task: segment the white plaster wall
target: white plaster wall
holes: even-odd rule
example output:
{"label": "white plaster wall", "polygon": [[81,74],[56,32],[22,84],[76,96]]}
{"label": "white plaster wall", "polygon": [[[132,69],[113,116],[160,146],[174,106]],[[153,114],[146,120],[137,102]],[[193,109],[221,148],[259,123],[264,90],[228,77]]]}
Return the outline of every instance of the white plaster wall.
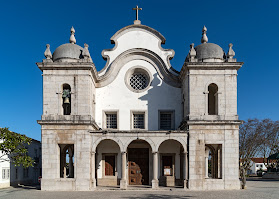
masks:
{"label": "white plaster wall", "polygon": [[[102,112],[106,110],[119,110],[119,130],[131,130],[131,121],[130,117],[131,117],[130,111],[133,110],[147,111],[148,125],[148,130],[158,130],[158,110],[175,110],[175,128],[177,128],[182,120],[181,99],[181,89],[173,87],[165,83],[158,75],[156,70],[150,63],[143,60],[133,60],[123,65],[116,78],[112,83],[104,87],[96,88],[96,116],[95,116],[97,124],[103,128],[103,116]],[[148,90],[140,93],[136,93],[127,88],[125,81],[125,75],[128,70],[135,66],[140,66],[145,68],[150,71],[153,79],[151,85]]]}
{"label": "white plaster wall", "polygon": [[107,153],[105,154],[112,153],[117,153],[116,161],[116,166],[117,178],[121,179],[121,158],[121,154],[119,146],[114,141],[110,140],[104,140],[98,145],[97,150],[97,158],[96,164],[97,174],[96,178],[101,178],[105,177],[102,174],[102,170],[104,166],[102,160],[102,154]]}
{"label": "white plaster wall", "polygon": [[[169,67],[167,56],[171,55],[175,53],[171,50],[163,50],[161,47],[161,40],[156,36],[150,32],[145,31],[147,30],[137,28],[133,28],[123,32],[120,36],[116,38],[116,45],[113,51],[104,50],[103,55],[108,55],[110,58],[108,65],[112,63],[116,57],[125,51],[130,49],[139,48],[147,49],[152,51],[159,55],[163,60],[164,61],[166,66]],[[102,75],[106,72],[104,71],[100,74]]]}
{"label": "white plaster wall", "polygon": [[[8,179],[2,179],[2,169],[6,169],[6,168],[10,169],[10,162],[4,161],[6,162],[0,162],[0,188],[2,188],[9,187],[10,185],[10,178]],[[2,159],[8,159],[8,155],[7,157],[6,155],[1,158]],[[2,155],[2,151],[0,151],[0,156]],[[2,141],[3,140],[0,140],[0,144]]]}

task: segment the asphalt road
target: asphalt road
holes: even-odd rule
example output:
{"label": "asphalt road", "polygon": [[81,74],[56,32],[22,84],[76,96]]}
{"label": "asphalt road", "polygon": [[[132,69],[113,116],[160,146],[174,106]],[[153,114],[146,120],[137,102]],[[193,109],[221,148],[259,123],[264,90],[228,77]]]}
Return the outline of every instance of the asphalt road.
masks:
{"label": "asphalt road", "polygon": [[168,199],[166,198],[193,199],[233,199],[239,198],[248,199],[279,199],[279,181],[269,180],[263,180],[256,178],[247,180],[247,188],[244,190],[237,190],[215,191],[186,191],[182,189],[163,189],[156,191],[150,189],[134,190],[119,191],[121,190],[94,191],[80,192],[51,192],[41,191],[33,187],[25,187],[0,189],[0,198],[3,199],[26,199],[53,199],[57,198],[70,199],[84,199],[88,198],[105,199],[129,198],[133,199],[144,198],[148,199],[151,198]]}

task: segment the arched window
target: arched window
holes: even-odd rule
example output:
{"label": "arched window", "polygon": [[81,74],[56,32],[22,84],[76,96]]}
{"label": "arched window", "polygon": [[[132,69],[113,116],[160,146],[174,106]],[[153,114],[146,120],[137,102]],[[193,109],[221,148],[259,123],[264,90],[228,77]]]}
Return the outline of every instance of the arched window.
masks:
{"label": "arched window", "polygon": [[208,86],[208,114],[211,115],[217,115],[218,113],[218,86],[215,84],[213,83]]}
{"label": "arched window", "polygon": [[74,144],[59,144],[60,152],[60,178],[74,178]]}
{"label": "arched window", "polygon": [[212,144],[208,145],[205,145],[205,178],[222,178],[222,145],[220,144]]}
{"label": "arched window", "polygon": [[71,88],[69,84],[63,84],[63,91],[62,95],[63,105],[62,104],[63,108],[63,114],[66,115],[70,115],[71,113]]}

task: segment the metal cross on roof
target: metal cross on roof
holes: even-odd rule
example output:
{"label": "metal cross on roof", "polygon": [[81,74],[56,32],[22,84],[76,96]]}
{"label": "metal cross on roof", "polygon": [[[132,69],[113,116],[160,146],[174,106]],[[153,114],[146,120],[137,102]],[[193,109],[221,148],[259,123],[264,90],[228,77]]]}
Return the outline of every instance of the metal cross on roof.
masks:
{"label": "metal cross on roof", "polygon": [[133,8],[133,10],[136,10],[136,20],[138,20],[138,11],[143,9],[141,8],[139,8],[137,4],[136,8]]}

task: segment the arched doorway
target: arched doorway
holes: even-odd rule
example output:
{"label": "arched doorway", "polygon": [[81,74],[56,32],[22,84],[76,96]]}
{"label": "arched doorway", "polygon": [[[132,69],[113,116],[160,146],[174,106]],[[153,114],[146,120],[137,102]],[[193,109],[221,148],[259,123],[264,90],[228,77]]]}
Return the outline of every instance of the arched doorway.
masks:
{"label": "arched doorway", "polygon": [[149,143],[143,140],[133,140],[129,145],[127,149],[128,157],[128,184],[131,185],[151,185],[152,173],[152,162],[149,160],[152,160],[152,151]]}
{"label": "arched doorway", "polygon": [[184,178],[186,170],[185,157],[184,149],[181,143],[176,140],[169,139],[164,141],[160,144],[158,152],[159,152],[159,166],[158,164],[159,172],[159,185],[162,186],[166,186],[170,187],[179,186],[183,187],[184,182]]}
{"label": "arched doorway", "polygon": [[119,145],[114,141],[109,139],[105,139],[100,142],[97,146],[96,151],[96,170],[97,182],[97,186],[118,186],[121,178],[121,154]]}

